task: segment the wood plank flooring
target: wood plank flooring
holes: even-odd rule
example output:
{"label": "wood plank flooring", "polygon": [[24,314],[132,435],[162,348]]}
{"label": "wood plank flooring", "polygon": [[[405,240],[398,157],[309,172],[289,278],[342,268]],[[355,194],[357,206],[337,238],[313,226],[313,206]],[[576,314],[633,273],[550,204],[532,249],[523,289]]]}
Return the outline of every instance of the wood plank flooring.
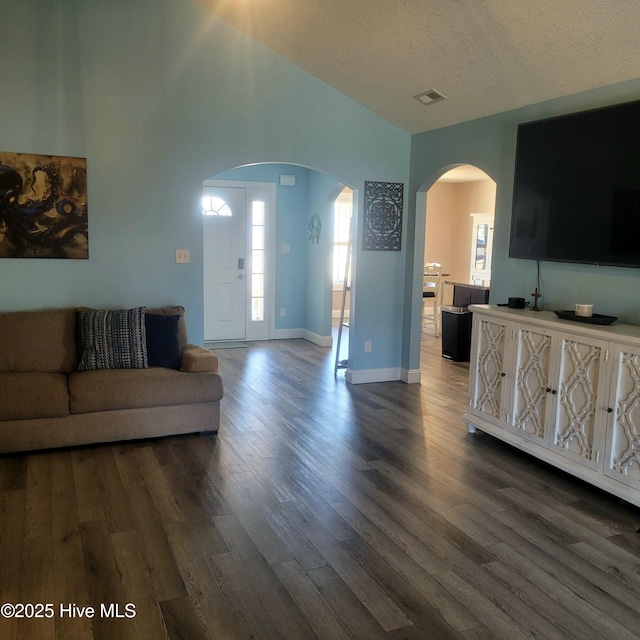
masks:
{"label": "wood plank flooring", "polygon": [[[219,350],[225,390],[219,436],[195,436],[0,457],[0,603],[52,604],[52,617],[0,618],[0,639],[270,639],[463,640],[533,638],[622,640],[640,637],[640,511],[543,464],[480,432],[470,436],[461,420],[466,401],[468,365],[443,361],[437,338],[423,336],[423,384],[392,383],[347,386],[343,371],[333,376],[333,352],[300,340],[249,343],[248,348]],[[94,618],[86,615],[86,606],[95,608]]]}

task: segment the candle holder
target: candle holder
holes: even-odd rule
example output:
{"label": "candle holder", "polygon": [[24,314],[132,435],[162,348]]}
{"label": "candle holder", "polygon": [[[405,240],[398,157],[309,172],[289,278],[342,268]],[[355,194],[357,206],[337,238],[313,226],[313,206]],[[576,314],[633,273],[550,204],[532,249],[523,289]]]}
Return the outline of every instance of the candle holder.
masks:
{"label": "candle holder", "polygon": [[531,310],[534,311],[539,311],[543,310],[538,306],[538,300],[542,295],[540,292],[540,261],[536,259],[537,281],[537,285],[534,292],[530,295],[534,298],[534,304]]}
{"label": "candle holder", "polygon": [[534,299],[534,304],[532,308],[530,309],[533,311],[539,311],[543,310],[538,306],[538,300],[541,296],[542,295],[539,291],[538,287],[536,287],[534,292],[531,294]]}

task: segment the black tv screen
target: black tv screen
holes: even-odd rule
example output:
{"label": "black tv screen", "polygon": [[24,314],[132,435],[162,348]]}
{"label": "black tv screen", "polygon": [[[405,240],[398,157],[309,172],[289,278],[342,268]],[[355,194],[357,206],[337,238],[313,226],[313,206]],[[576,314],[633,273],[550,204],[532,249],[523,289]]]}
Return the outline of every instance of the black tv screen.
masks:
{"label": "black tv screen", "polygon": [[640,101],[519,125],[518,129],[509,257],[634,267],[640,267]]}

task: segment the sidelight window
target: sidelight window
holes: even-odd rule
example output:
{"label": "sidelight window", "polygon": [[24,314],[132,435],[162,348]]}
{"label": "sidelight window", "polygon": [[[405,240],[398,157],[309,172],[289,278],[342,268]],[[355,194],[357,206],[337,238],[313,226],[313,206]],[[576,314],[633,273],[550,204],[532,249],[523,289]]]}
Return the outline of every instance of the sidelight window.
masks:
{"label": "sidelight window", "polygon": [[251,235],[252,243],[251,250],[252,254],[251,267],[251,320],[255,322],[260,322],[264,320],[265,306],[265,201],[253,200],[251,208]]}

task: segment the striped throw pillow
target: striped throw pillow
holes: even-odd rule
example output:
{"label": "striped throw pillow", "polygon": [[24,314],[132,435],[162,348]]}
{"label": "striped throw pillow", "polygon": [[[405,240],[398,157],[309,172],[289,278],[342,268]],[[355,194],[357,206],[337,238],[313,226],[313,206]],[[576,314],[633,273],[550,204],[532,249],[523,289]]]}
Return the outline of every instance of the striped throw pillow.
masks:
{"label": "striped throw pillow", "polygon": [[145,325],[145,307],[111,311],[105,310],[78,311],[78,328],[81,354],[78,370],[83,371],[102,369],[121,369],[148,368]]}

